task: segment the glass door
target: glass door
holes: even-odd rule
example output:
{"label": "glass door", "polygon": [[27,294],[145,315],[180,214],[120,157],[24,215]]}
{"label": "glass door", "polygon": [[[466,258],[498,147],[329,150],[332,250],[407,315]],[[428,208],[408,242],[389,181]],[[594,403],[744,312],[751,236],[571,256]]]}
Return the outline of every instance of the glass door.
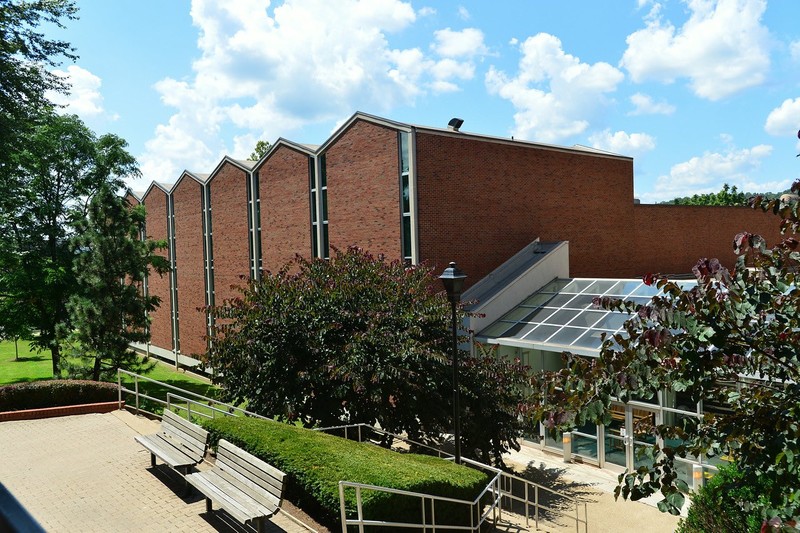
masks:
{"label": "glass door", "polygon": [[613,402],[611,406],[611,422],[604,427],[603,448],[604,467],[614,470],[633,470],[643,465],[652,465],[652,460],[646,455],[646,451],[654,446],[656,437],[652,433],[652,429],[658,422],[658,410],[639,405],[632,405]]}

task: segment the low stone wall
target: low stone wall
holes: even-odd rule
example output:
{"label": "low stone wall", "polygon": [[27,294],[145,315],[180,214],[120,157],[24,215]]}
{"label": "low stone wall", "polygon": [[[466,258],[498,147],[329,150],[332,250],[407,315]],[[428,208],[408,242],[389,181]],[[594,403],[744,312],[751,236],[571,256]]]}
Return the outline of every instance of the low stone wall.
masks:
{"label": "low stone wall", "polygon": [[[120,405],[118,401],[106,402],[55,407],[12,411],[0,412],[0,422],[38,419],[72,415],[96,413],[107,413],[119,409]],[[121,406],[124,407],[124,401]]]}

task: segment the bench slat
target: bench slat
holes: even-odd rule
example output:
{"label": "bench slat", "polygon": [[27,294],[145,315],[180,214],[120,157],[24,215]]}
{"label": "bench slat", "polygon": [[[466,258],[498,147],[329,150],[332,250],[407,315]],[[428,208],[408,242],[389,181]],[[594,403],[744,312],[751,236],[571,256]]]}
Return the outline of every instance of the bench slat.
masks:
{"label": "bench slat", "polygon": [[226,471],[237,477],[244,483],[254,488],[258,487],[280,498],[285,474],[267,463],[246,452],[235,452],[229,448],[230,443],[220,441],[217,454],[217,464]]}
{"label": "bench slat", "polygon": [[174,468],[184,467],[193,465],[198,462],[196,458],[185,453],[182,449],[178,448],[173,444],[157,433],[156,435],[140,436],[136,436],[135,440],[141,444],[149,451],[154,454],[165,463]]}
{"label": "bench slat", "polygon": [[221,438],[218,445],[216,464],[209,470],[187,475],[185,479],[209,500],[214,502],[242,523],[271,517],[279,510],[282,499],[282,493],[285,474],[274,467]]}
{"label": "bench slat", "polygon": [[187,420],[168,410],[163,413],[161,429],[164,433],[178,440],[185,446],[191,449],[195,454],[199,454],[199,461],[205,453],[206,444],[208,432],[199,426]]}
{"label": "bench slat", "polygon": [[207,475],[209,471],[190,474],[186,479],[193,486],[206,497],[211,499],[242,523],[256,518],[272,516],[276,511],[264,508],[236,489],[222,484],[217,484],[219,480]]}
{"label": "bench slat", "polygon": [[273,488],[270,490],[266,490],[258,485],[253,483],[230,471],[219,468],[209,471],[222,483],[235,487],[239,491],[247,495],[268,509],[273,509],[279,507],[281,502],[281,487]]}

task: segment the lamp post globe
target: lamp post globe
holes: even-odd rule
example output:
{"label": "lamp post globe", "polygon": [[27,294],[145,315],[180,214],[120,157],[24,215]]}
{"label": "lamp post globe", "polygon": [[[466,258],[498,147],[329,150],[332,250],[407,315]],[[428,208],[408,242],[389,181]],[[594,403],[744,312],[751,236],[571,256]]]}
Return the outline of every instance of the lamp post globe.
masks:
{"label": "lamp post globe", "polygon": [[455,450],[454,455],[456,464],[461,464],[460,420],[460,405],[458,377],[458,345],[457,334],[458,330],[457,317],[457,305],[460,301],[466,275],[457,266],[455,262],[450,262],[449,267],[447,267],[439,278],[443,284],[449,300],[451,304],[452,320],[452,368],[454,423],[454,442]]}

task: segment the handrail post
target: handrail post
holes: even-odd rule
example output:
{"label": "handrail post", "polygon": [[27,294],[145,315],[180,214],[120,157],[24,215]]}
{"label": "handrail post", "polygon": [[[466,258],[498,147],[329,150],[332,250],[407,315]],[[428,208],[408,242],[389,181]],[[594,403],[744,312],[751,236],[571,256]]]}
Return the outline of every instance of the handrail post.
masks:
{"label": "handrail post", "polygon": [[342,533],[347,533],[346,514],[345,505],[344,490],[344,486],[342,482],[339,483],[340,507],[341,522],[342,528]]}
{"label": "handrail post", "polygon": [[360,533],[364,533],[363,516],[362,502],[361,493],[361,486],[356,487],[356,492],[357,512],[359,524],[358,525]]}
{"label": "handrail post", "polygon": [[120,370],[119,368],[117,374],[118,396],[118,409],[122,410],[122,394],[121,375]]}
{"label": "handrail post", "polygon": [[139,389],[139,383],[138,376],[136,376],[135,378],[134,376],[135,392],[135,398],[136,414],[138,417],[139,413],[140,406]]}
{"label": "handrail post", "polygon": [[535,488],[535,526],[538,530],[539,526],[539,508],[540,510],[539,501],[539,488],[537,484],[534,488]]}

